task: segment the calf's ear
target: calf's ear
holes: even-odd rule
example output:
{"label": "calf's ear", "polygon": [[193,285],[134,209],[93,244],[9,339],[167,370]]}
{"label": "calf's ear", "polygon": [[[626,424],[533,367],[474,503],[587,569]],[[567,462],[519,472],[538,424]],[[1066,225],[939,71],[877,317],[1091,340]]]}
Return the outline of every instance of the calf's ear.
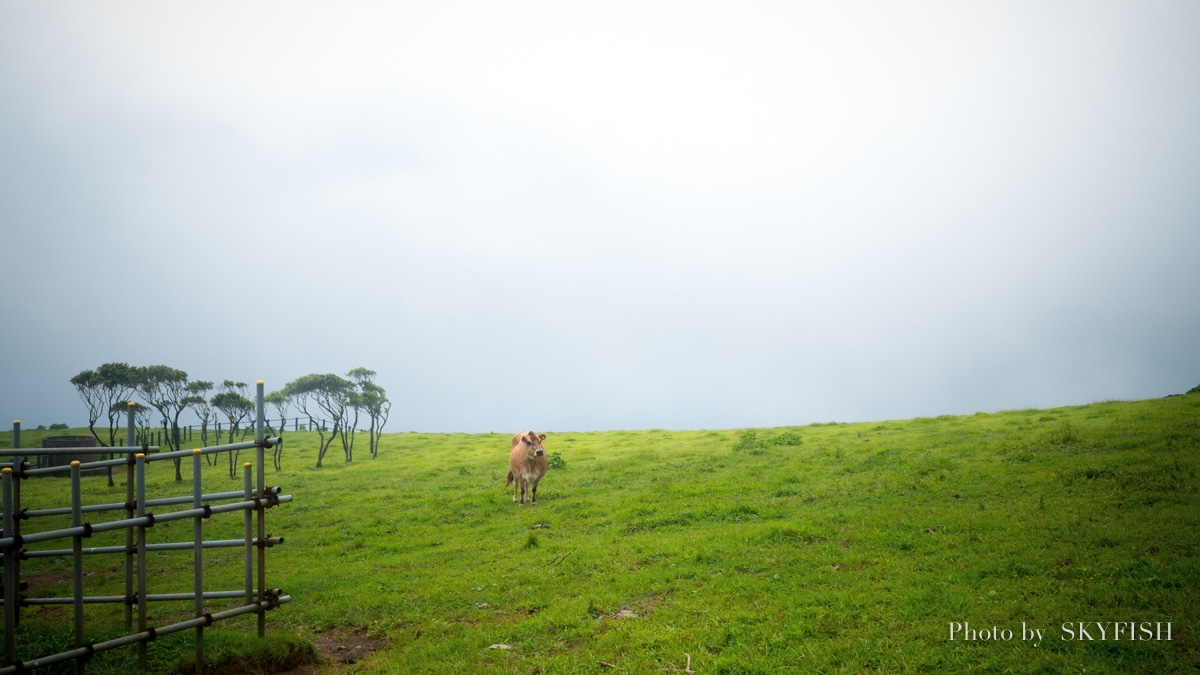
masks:
{"label": "calf's ear", "polygon": [[544,441],[546,438],[546,434],[540,434],[539,433],[538,438],[540,441]]}

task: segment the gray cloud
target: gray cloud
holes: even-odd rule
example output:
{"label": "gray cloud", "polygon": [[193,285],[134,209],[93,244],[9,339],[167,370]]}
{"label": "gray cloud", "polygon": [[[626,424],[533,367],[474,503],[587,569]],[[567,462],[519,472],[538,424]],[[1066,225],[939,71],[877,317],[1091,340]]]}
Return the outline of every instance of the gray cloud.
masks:
{"label": "gray cloud", "polygon": [[1200,384],[1200,312],[1197,308],[1200,197],[1200,56],[1188,29],[1199,17],[1192,3],[1035,4],[979,8],[865,3],[837,7],[618,5],[604,7],[368,4],[340,10],[297,4],[192,8],[143,3],[64,8],[9,4],[0,9],[0,88],[12,104],[0,108],[0,278],[12,304],[1,317],[0,408],[33,424],[82,419],[69,377],[108,360],[174,365],[201,379],[264,379],[272,389],[304,373],[372,367],[396,404],[395,428],[441,430],[709,428],[906,417],[1159,396]]}

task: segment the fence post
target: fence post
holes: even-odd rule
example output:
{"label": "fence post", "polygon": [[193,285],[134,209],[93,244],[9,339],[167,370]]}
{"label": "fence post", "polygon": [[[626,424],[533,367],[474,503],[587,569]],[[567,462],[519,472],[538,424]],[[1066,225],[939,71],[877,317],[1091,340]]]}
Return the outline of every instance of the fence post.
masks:
{"label": "fence post", "polygon": [[[146,583],[147,579],[146,568],[146,524],[137,525],[138,532],[137,539],[137,576],[138,632],[145,632],[147,628],[147,618]],[[146,499],[145,484],[145,453],[137,453],[135,458],[136,464],[136,515],[140,518],[145,516],[145,503]],[[144,672],[147,662],[146,641],[139,641],[139,666]]]}
{"label": "fence post", "polygon": [[[15,647],[15,634],[17,590],[15,562],[18,548],[15,544],[4,552],[4,586],[5,656],[9,664],[17,662]],[[3,493],[3,537],[13,537],[13,471],[11,467],[2,467]]]}
{"label": "fence post", "polygon": [[[73,588],[75,648],[84,647],[86,643],[84,634],[83,578],[82,534],[77,534],[72,537],[73,551],[72,566]],[[70,464],[72,527],[82,527],[82,509],[80,461],[76,460]],[[81,656],[76,659],[76,672],[81,674],[85,671],[86,656]]]}
{"label": "fence post", "polygon": [[[10,548],[5,558],[7,564],[5,570],[11,577],[12,591],[11,595],[6,594],[6,608],[11,606],[13,614],[11,628],[14,634],[20,622],[20,607],[21,601],[20,574],[22,547],[18,544]],[[14,537],[19,537],[21,532],[20,514],[21,508],[21,479],[24,466],[24,455],[13,456],[11,479],[11,502],[6,512],[11,516],[11,521],[7,523],[7,531]],[[13,420],[13,449],[21,449],[20,431],[21,427],[20,420]],[[16,655],[14,650],[12,658],[16,662]]]}
{"label": "fence post", "polygon": [[265,564],[266,536],[265,531],[265,505],[266,501],[265,482],[265,447],[264,440],[265,414],[264,381],[258,380],[256,384],[256,434],[257,494],[258,502],[255,508],[257,523],[258,553],[258,598],[260,609],[257,614],[258,636],[262,639],[265,635]]}
{"label": "fence post", "polygon": [[[200,619],[204,614],[202,568],[203,548],[202,515],[197,515],[194,519],[193,527],[194,545],[194,585],[195,599],[194,603],[195,617]],[[193,507],[198,509],[203,507],[202,497],[201,464],[201,449],[193,449]],[[203,638],[204,626],[199,624],[196,628],[195,638],[196,672],[203,672]]]}
{"label": "fence post", "polygon": [[[134,546],[134,536],[132,527],[126,529],[125,554],[125,629],[127,633],[132,630],[132,622],[134,597],[133,576]],[[126,453],[126,519],[134,518],[136,508],[134,491],[135,487],[135,463],[132,455]],[[127,408],[127,424],[126,447],[132,447],[136,444],[135,403],[129,402]]]}
{"label": "fence post", "polygon": [[[252,514],[250,509],[245,509],[244,514],[244,576],[245,604],[250,605],[253,601],[253,541]],[[251,462],[244,462],[244,470],[243,493],[245,501],[251,501],[253,497],[251,478]]]}

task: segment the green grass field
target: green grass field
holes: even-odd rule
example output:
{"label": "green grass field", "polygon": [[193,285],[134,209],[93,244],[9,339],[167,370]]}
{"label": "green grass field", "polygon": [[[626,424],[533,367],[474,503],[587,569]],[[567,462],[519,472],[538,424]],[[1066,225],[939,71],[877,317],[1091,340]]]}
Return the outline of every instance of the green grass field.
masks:
{"label": "green grass field", "polygon": [[[383,646],[352,664],[327,663],[328,672],[463,673],[661,673],[690,667],[697,674],[807,672],[1179,673],[1200,669],[1197,630],[1200,626],[1200,396],[902,421],[746,430],[549,433],[545,445],[558,464],[541,482],[538,506],[517,508],[503,489],[511,429],[495,434],[385,434],[378,459],[369,459],[364,436],[351,464],[335,448],[317,470],[315,434],[286,433],[283,471],[266,473],[296,500],[269,512],[268,531],[287,540],[268,554],[269,582],[295,599],[267,616],[271,633],[285,642],[359,627]],[[26,608],[20,636],[25,659],[70,640],[70,608]],[[191,552],[151,554],[152,592],[189,591]],[[67,559],[31,559],[22,567],[36,596],[70,595]],[[209,553],[208,590],[239,587],[242,552],[230,548]],[[121,594],[119,557],[88,558],[90,593]],[[38,479],[25,482],[25,505],[35,509],[66,503],[66,480]],[[1113,640],[1111,622],[1171,623],[1171,640]],[[192,648],[191,632],[151,643],[152,670],[163,671]],[[213,653],[237,653],[253,617],[209,630]],[[123,649],[95,657],[88,672],[128,672],[137,650]],[[96,640],[114,635],[120,608],[87,607]],[[153,472],[152,497],[191,489],[187,463],[182,486],[162,464]],[[85,503],[123,501],[124,489],[90,477],[85,483]],[[189,617],[190,602],[152,605],[152,623],[161,625]],[[222,516],[205,525],[210,539],[240,536],[241,516]],[[239,489],[222,465],[205,469],[206,490]],[[153,528],[151,541],[190,540],[190,523]],[[963,639],[969,630],[1001,633],[998,639]],[[24,431],[25,446],[40,446],[40,432]],[[1042,639],[1021,639],[1036,628]]]}

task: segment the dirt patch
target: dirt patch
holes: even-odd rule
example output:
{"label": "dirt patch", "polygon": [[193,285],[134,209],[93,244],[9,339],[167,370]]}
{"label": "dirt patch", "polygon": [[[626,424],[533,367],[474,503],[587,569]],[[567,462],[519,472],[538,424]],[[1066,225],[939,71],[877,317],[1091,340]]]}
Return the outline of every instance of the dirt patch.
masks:
{"label": "dirt patch", "polygon": [[624,605],[616,612],[611,614],[609,618],[616,619],[626,619],[643,617],[649,614],[659,605],[665,601],[665,597],[660,595],[646,597],[632,605]]}
{"label": "dirt patch", "polygon": [[[276,648],[269,653],[247,658],[235,658],[204,669],[205,675],[306,675],[348,673],[357,672],[363,659],[373,652],[383,648],[383,642],[367,636],[365,628],[336,628],[309,636],[309,641],[299,639],[292,641],[282,652]],[[186,675],[195,675],[194,663],[186,662],[176,667],[174,672]]]}
{"label": "dirt patch", "polygon": [[71,583],[73,578],[70,571],[57,572],[23,573],[20,580],[27,586],[30,591],[43,587],[61,583]]}
{"label": "dirt patch", "polygon": [[342,667],[356,665],[370,654],[383,648],[385,644],[380,640],[368,637],[365,628],[334,628],[311,636],[321,656],[321,663],[307,663],[290,670],[285,671],[279,675],[314,675],[319,672],[342,672]]}

